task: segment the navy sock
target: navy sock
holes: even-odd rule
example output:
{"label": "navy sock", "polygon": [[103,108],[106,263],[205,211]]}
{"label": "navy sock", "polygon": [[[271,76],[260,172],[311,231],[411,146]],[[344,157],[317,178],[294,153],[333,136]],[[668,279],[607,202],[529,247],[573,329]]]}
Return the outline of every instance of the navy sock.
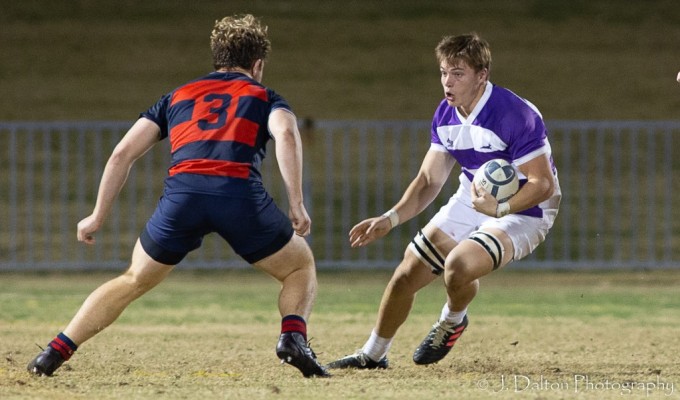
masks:
{"label": "navy sock", "polygon": [[60,353],[64,360],[68,360],[73,354],[77,349],[78,346],[69,338],[61,331],[48,345]]}
{"label": "navy sock", "polygon": [[281,333],[292,332],[296,332],[301,333],[306,342],[307,340],[307,332],[305,319],[301,317],[296,315],[288,315],[283,318],[282,321]]}

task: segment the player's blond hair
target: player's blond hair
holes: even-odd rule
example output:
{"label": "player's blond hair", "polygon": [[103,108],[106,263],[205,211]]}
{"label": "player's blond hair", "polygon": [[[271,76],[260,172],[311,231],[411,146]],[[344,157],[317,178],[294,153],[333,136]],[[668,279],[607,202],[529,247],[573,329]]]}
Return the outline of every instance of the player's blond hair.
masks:
{"label": "player's blond hair", "polygon": [[259,19],[249,14],[225,17],[215,22],[210,39],[213,61],[213,65],[215,69],[236,67],[250,69],[256,60],[266,58],[271,48],[271,44],[267,35],[267,26],[263,25]]}
{"label": "player's blond hair", "polygon": [[474,33],[456,36],[447,36],[442,39],[435,48],[435,52],[437,59],[440,63],[443,61],[453,65],[458,61],[463,61],[478,72],[485,68],[490,71],[492,59],[491,54],[490,47],[487,41],[483,39]]}

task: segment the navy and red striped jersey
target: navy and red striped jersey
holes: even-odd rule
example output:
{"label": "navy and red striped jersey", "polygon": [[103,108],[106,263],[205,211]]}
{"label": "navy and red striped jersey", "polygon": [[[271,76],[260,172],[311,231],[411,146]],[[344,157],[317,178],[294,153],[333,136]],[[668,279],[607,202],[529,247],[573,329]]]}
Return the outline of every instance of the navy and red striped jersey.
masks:
{"label": "navy and red striped jersey", "polygon": [[215,72],[190,82],[165,95],[141,116],[155,122],[161,128],[161,138],[169,138],[172,157],[166,180],[166,191],[175,192],[203,193],[236,196],[244,195],[255,186],[262,188],[260,165],[266,154],[266,144],[270,138],[267,124],[270,112],[280,108],[290,111],[290,107],[284,98],[244,74]]}

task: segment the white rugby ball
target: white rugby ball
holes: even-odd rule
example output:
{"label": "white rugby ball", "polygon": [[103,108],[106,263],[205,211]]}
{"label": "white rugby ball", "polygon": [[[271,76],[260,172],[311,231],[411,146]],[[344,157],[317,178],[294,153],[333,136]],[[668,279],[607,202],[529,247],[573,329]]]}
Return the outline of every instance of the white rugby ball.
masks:
{"label": "white rugby ball", "polygon": [[508,161],[501,159],[492,159],[483,164],[475,173],[473,181],[478,188],[482,188],[487,192],[493,196],[500,202],[506,201],[514,195],[519,190],[519,179],[515,169]]}

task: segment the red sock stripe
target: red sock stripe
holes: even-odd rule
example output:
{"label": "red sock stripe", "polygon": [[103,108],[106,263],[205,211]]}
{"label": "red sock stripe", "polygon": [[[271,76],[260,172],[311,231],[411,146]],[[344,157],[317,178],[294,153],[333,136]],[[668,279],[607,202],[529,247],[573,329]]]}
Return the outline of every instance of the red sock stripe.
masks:
{"label": "red sock stripe", "polygon": [[299,332],[304,334],[302,335],[306,335],[306,323],[303,321],[292,319],[290,320],[286,320],[282,322],[282,333],[289,332]]}
{"label": "red sock stripe", "polygon": [[67,360],[72,356],[73,352],[73,350],[64,342],[60,339],[59,338],[55,338],[50,344],[50,346],[59,352],[65,360]]}

